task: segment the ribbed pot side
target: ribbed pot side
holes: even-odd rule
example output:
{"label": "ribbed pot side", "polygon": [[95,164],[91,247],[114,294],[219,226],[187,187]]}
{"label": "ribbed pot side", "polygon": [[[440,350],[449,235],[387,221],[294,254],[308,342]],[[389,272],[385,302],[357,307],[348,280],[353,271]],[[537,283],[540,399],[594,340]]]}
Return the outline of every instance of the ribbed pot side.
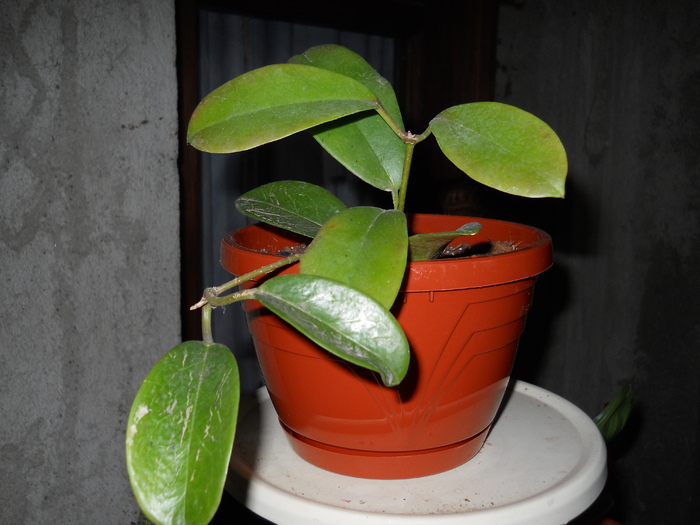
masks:
{"label": "ribbed pot side", "polygon": [[[245,301],[244,307],[269,394],[292,448],[303,458],[321,468],[345,475],[379,479],[411,478],[438,473],[463,464],[479,452],[503,398],[531,301],[536,277],[552,265],[551,238],[541,230],[514,223],[465,216],[409,215],[410,233],[451,231],[468,222],[477,221],[483,225],[479,234],[457,240],[476,247],[502,243],[516,249],[493,255],[476,255],[411,263],[393,311],[406,334],[411,348],[411,363],[405,380],[396,388],[385,388],[376,374],[336,358],[314,344],[256,301]],[[304,241],[293,234],[255,224],[229,234],[222,240],[222,266],[238,276],[280,258],[274,253]],[[287,273],[298,271],[295,264],[283,272]]]}

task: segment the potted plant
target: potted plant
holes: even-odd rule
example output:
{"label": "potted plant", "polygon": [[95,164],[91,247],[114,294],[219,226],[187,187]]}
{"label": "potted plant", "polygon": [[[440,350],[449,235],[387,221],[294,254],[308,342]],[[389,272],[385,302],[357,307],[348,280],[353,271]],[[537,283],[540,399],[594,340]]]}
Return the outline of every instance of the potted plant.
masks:
{"label": "potted plant", "polygon": [[[537,275],[551,265],[551,240],[544,232],[518,224],[463,217],[405,214],[404,207],[414,146],[433,135],[446,156],[470,177],[491,187],[526,197],[563,197],[567,164],[565,152],[555,132],[536,117],[512,106],[488,102],[460,105],[442,111],[420,135],[405,131],[393,88],[358,55],[341,46],[318,46],[282,64],[268,66],[243,74],[210,93],[194,111],[188,129],[188,141],[202,152],[229,153],[250,149],[307,129],[328,152],[361,180],[391,195],[390,209],[361,206],[348,208],[327,190],[298,180],[266,184],[243,195],[235,204],[241,212],[262,222],[230,234],[222,244],[222,264],[238,277],[223,285],[207,289],[196,307],[202,310],[203,341],[184,342],[166,354],[145,379],[133,403],[127,430],[127,466],[135,495],[147,517],[161,523],[206,523],[214,515],[222,492],[235,431],[239,397],[238,370],[231,351],[211,339],[210,308],[242,301],[270,394],[294,449],[303,457],[324,468],[352,475],[389,478],[425,475],[457,466],[478,453],[503,395]],[[295,413],[298,403],[312,411]]]}

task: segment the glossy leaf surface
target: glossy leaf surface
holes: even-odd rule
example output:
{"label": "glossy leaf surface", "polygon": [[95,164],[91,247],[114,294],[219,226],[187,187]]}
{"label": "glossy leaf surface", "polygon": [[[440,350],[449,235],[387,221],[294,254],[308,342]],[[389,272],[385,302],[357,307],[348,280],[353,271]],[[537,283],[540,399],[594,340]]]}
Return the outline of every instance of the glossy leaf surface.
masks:
{"label": "glossy leaf surface", "polygon": [[477,222],[471,222],[462,226],[457,230],[453,232],[432,233],[424,234],[417,234],[409,237],[409,255],[411,261],[419,261],[428,260],[436,258],[447,245],[453,240],[458,237],[466,235],[475,235],[481,228],[481,224]]}
{"label": "glossy leaf surface", "polygon": [[508,193],[530,197],[563,197],[567,166],[567,159],[563,146],[554,131],[545,123],[533,115],[515,107],[493,102],[481,102],[452,107],[442,112],[430,122],[430,127],[445,155],[459,168],[472,178],[486,185]]}
{"label": "glossy leaf surface", "polygon": [[207,524],[214,515],[220,503],[234,438],[240,393],[238,369],[234,356],[226,346],[195,341],[189,341],[176,346],[157,363],[145,379],[133,403],[127,425],[126,448],[127,467],[133,491],[145,515],[152,521],[159,524]]}
{"label": "glossy leaf surface", "polygon": [[[373,112],[346,118],[325,125],[313,135],[328,152],[350,171],[366,182],[384,191],[398,190],[401,184],[402,171],[406,150],[406,145],[387,124],[379,114]],[[333,45],[324,45],[311,48],[303,54],[291,58],[289,62],[314,66],[341,74],[360,82],[373,92],[383,107],[402,130],[403,123],[395,93],[390,83],[359,55],[341,46]]]}
{"label": "glossy leaf surface", "polygon": [[389,309],[393,304],[403,279],[407,262],[408,238],[405,213],[395,210],[384,210],[372,207],[353,207],[345,210],[335,215],[325,223],[305,252],[299,266],[299,273],[321,276],[334,279],[348,284],[373,297]]}
{"label": "glossy leaf surface", "polygon": [[281,181],[267,184],[254,189],[239,197],[236,202],[237,209],[246,215],[271,225],[311,237],[315,237],[322,225],[335,214],[347,207],[334,195],[320,186],[300,181]]}
{"label": "glossy leaf surface", "polygon": [[202,100],[193,113],[188,128],[188,142],[200,150],[215,153],[224,153],[242,151],[283,138],[292,134],[357,112],[376,108],[379,104],[376,96],[362,84],[346,76],[323,69],[304,65],[292,64],[278,64],[257,69],[239,76],[213,91]]}
{"label": "glossy leaf surface", "polygon": [[275,277],[266,281],[255,289],[255,298],[316,343],[335,355],[355,364],[380,373],[385,386],[396,386],[406,374],[410,358],[408,343],[402,329],[392,314],[373,298],[355,289],[329,279],[310,275],[290,274]]}

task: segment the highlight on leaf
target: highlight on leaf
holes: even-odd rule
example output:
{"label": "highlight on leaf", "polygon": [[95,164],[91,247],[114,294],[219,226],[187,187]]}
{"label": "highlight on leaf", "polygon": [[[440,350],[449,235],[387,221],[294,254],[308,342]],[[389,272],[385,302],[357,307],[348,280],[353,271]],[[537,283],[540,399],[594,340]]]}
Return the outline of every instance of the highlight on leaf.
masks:
{"label": "highlight on leaf", "polygon": [[410,358],[409,346],[404,332],[392,314],[373,298],[355,289],[333,280],[311,275],[290,274],[277,276],[266,281],[255,289],[255,298],[310,339],[333,354],[355,364],[379,373],[385,386],[394,386],[400,383],[407,371]]}

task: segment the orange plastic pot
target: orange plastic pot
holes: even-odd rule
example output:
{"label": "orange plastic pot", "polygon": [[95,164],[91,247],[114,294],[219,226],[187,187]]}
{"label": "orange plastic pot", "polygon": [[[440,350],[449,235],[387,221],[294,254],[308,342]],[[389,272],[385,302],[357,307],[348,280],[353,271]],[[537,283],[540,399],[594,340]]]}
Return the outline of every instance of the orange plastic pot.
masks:
{"label": "orange plastic pot", "polygon": [[[457,216],[415,215],[408,217],[411,233],[450,231],[476,219],[484,225],[478,235],[461,239],[472,245],[501,241],[517,246],[515,251],[494,255],[434,260],[411,263],[393,311],[411,343],[411,362],[406,379],[397,388],[386,388],[375,374],[340,360],[311,342],[256,301],[245,301],[244,307],[269,394],[292,447],[302,458],[324,469],[351,476],[381,479],[394,479],[424,476],[455,468],[472,458],[481,448],[500,405],[510,375],[518,343],[531,303],[536,276],[552,265],[551,238],[540,230],[514,223]],[[300,242],[294,235],[257,224],[228,234],[222,242],[222,266],[237,276],[280,258],[274,254]],[[296,272],[296,264],[283,272]]]}

